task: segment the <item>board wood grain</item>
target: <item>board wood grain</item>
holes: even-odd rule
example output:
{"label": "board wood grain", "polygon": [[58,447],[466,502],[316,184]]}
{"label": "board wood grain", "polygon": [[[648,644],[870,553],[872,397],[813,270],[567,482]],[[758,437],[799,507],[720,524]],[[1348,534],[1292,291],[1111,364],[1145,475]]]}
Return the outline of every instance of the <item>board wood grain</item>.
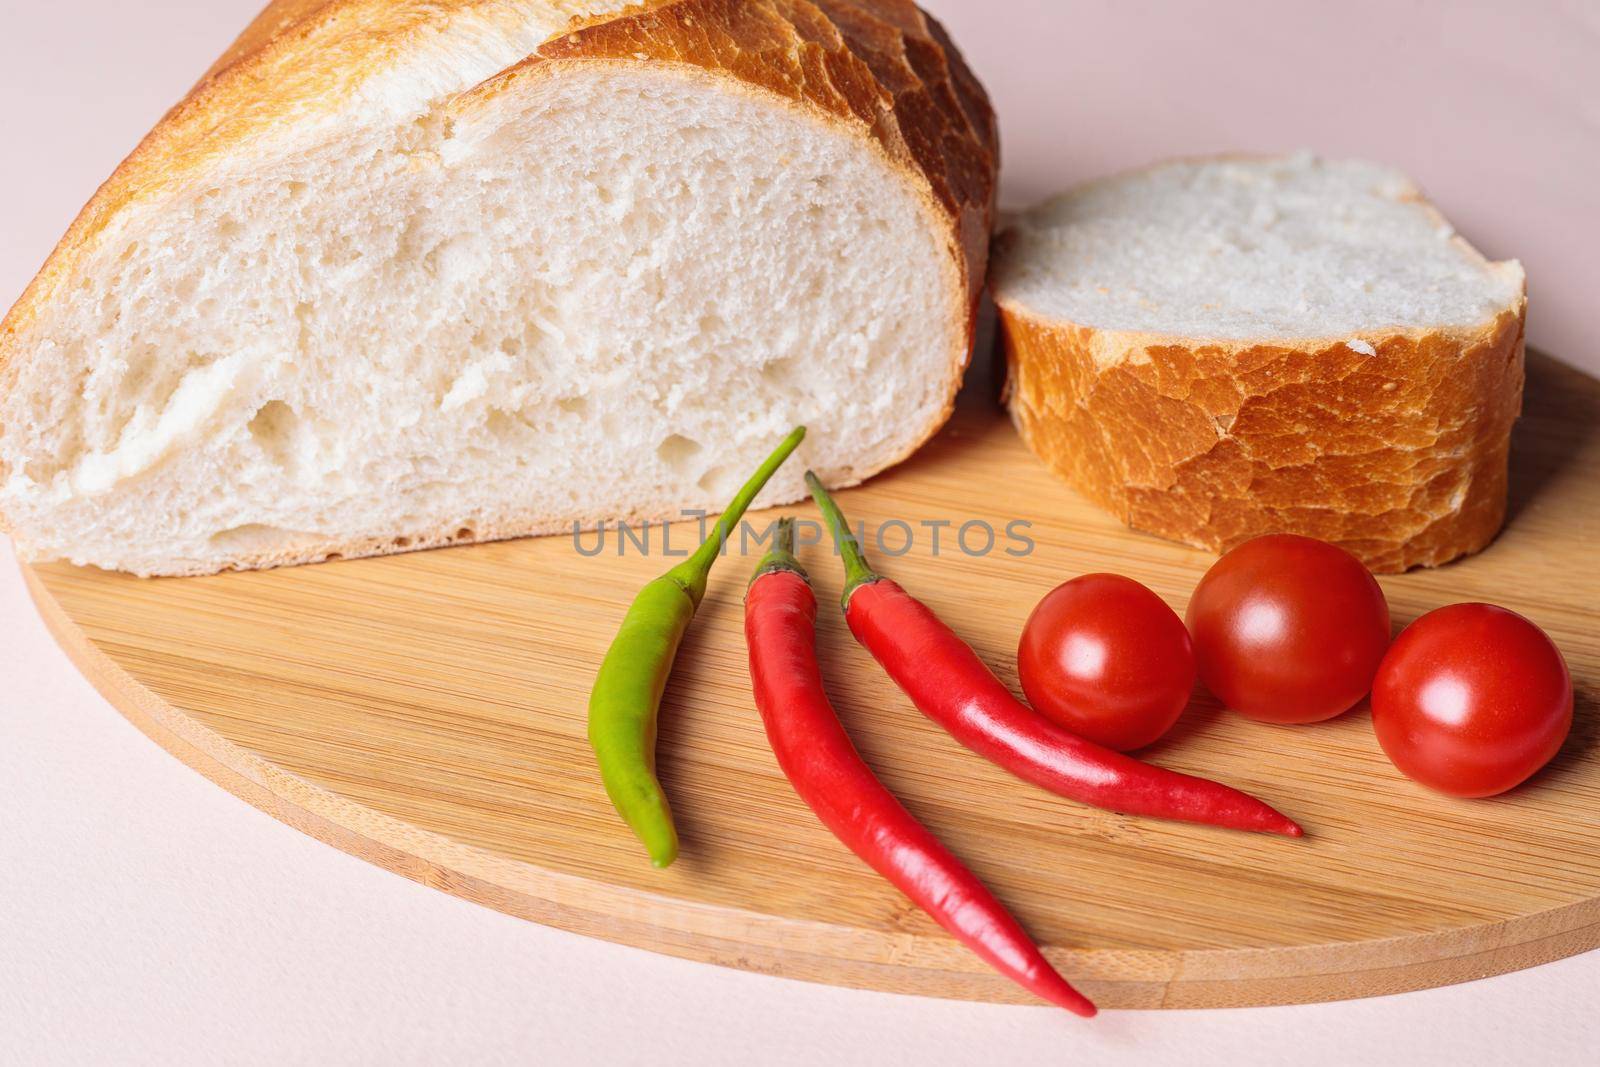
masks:
{"label": "board wood grain", "polygon": [[[660,556],[584,556],[560,536],[256,573],[152,581],[58,564],[26,568],[27,582],[57,639],[111,702],[172,754],[260,808],[329,843],[428,885],[537,921],[666,953],[803,979],[932,995],[1010,1001],[1027,996],[988,970],[831,838],[787,786],[767,746],[749,693],[739,600],[752,560],[723,560],[683,649],[662,710],[661,774],[681,821],[683,858],[657,872],[606,803],[584,739],[585,696],[597,663],[634,590],[664,567]],[[915,711],[854,642],[832,609],[842,577],[823,546],[803,551],[823,604],[819,642],[830,693],[869,764],[1015,911],[1060,969],[1105,1007],[1230,1006],[1358,997],[1450,983],[1519,968],[1600,946],[1600,780],[1595,703],[1600,670],[1600,382],[1531,352],[1527,412],[1515,435],[1512,520],[1488,552],[1442,569],[1381,579],[1399,624],[1444,603],[1482,598],[1522,611],[1548,630],[1569,658],[1579,698],[1573,735],[1549,768],[1509,795],[1475,802],[1436,796],[1400,777],[1378,750],[1364,706],[1326,724],[1277,728],[1224,713],[1203,693],[1148,759],[1249,789],[1305,824],[1309,836],[1295,840],[1123,817],[1064,801],[1014,779],[964,750]],[[1016,639],[1031,605],[1055,583],[1088,570],[1114,570],[1142,579],[1181,611],[1210,555],[1127,531],[1083,502],[1030,458],[981,385],[969,389],[952,424],[911,460],[840,498],[853,520],[908,523],[917,539],[905,555],[876,554],[875,564],[931,604],[1014,686]],[[996,551],[980,559],[954,544],[956,527],[976,519],[1002,530]],[[1031,553],[1007,555],[1004,525],[1028,519]],[[936,557],[924,523],[949,520]]]}

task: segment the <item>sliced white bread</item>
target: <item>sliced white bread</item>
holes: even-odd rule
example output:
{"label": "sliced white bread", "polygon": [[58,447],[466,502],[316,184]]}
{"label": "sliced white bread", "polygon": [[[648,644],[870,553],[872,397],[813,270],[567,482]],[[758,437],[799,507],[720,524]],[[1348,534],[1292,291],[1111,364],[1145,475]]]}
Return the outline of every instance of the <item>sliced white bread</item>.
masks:
{"label": "sliced white bread", "polygon": [[1009,365],[1009,411],[1028,446],[1079,490],[1133,527],[1219,551],[1265,532],[1299,532],[1341,544],[1380,572],[1438,564],[1486,546],[1504,521],[1509,433],[1522,401],[1525,279],[1516,261],[1490,263],[1462,239],[1404,176],[1382,166],[1298,156],[1179,161],[1083,186],[1021,214],[998,239],[991,277]]}
{"label": "sliced white bread", "polygon": [[98,192],[0,328],[0,515],[25,559],[59,558],[144,574],[187,574],[389,552],[719,509],[750,470],[794,424],[810,427],[803,455],[775,477],[761,503],[800,499],[807,465],[837,486],[857,482],[908,455],[946,420],[967,356],[991,223],[997,145],[989,102],[938,26],[905,0],[669,0],[622,9],[622,0],[277,0]]}

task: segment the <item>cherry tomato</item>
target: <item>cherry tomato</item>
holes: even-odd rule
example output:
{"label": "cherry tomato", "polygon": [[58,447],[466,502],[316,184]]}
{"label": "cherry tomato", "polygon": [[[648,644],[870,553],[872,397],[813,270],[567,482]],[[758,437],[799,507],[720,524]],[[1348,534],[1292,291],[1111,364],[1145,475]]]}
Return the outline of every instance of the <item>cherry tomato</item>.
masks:
{"label": "cherry tomato", "polygon": [[1172,726],[1188,702],[1196,678],[1191,639],[1178,615],[1155,593],[1135,580],[1112,574],[1089,574],[1070,580],[1048,593],[1033,610],[1022,633],[1018,658],[1021,685],[1034,708],[1083,737],[1119,751],[1143,747],[1160,737]]}
{"label": "cherry tomato", "polygon": [[1521,783],[1553,757],[1570,731],[1574,698],[1569,671],[1559,650],[1541,629],[1515,612],[1486,604],[1466,603],[1437,609],[1416,620],[1402,632],[1380,665],[1372,693],[1373,725],[1380,745],[1401,773],[1435,790],[1463,798],[1499,794]]}
{"label": "cherry tomato", "polygon": [[1250,718],[1277,723],[1303,723],[1325,720],[1346,711],[1366,695],[1390,639],[1390,618],[1385,597],[1369,571],[1349,553],[1327,542],[1295,535],[1266,535],[1241,544],[1217,560],[1197,586],[1186,613],[1202,683],[1227,706]]}

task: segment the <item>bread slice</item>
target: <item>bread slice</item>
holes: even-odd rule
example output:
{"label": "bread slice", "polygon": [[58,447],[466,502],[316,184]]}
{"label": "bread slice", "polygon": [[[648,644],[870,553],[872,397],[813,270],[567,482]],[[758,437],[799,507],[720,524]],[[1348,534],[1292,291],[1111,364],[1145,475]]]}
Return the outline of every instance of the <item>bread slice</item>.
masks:
{"label": "bread slice", "polygon": [[1490,263],[1458,236],[1404,176],[1381,166],[1297,156],[1179,161],[1087,185],[1023,213],[998,239],[991,277],[1009,363],[1009,411],[1028,446],[1085,495],[1134,528],[1219,551],[1265,532],[1295,532],[1339,543],[1381,573],[1439,564],[1486,546],[1504,521],[1509,433],[1521,406],[1526,281],[1516,261]]}
{"label": "bread slice", "polygon": [[623,8],[622,0],[277,0],[98,192],[0,328],[0,512],[24,559],[63,558],[148,575],[259,567],[589,527],[602,520],[679,517],[685,508],[714,511],[787,430],[807,424],[806,454],[775,477],[762,503],[801,499],[807,465],[837,486],[856,482],[908,455],[946,420],[967,357],[991,225],[997,142],[989,102],[939,27],[904,0],[669,0]]}

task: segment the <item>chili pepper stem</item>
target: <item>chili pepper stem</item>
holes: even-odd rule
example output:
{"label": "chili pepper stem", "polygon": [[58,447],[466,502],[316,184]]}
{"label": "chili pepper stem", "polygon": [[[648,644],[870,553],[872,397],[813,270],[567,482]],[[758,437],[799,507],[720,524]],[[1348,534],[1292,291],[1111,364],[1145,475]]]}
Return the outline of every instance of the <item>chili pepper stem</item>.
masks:
{"label": "chili pepper stem", "polygon": [[780,443],[744,484],[718,519],[715,529],[690,557],[669,570],[666,576],[680,585],[697,607],[703,599],[711,567],[720,554],[724,545],[754,498],[805,437],[805,426],[798,426]]}
{"label": "chili pepper stem", "polygon": [[780,570],[791,571],[809,582],[809,577],[794,554],[795,542],[795,519],[791,516],[783,516],[778,520],[772,548],[761,557],[750,579],[751,584],[767,573]]}
{"label": "chili pepper stem", "polygon": [[805,474],[806,484],[829,526],[845,567],[846,579],[841,603],[847,606],[854,591],[861,586],[881,580],[881,576],[870,569],[859,544],[842,513],[814,472],[809,470]]}

